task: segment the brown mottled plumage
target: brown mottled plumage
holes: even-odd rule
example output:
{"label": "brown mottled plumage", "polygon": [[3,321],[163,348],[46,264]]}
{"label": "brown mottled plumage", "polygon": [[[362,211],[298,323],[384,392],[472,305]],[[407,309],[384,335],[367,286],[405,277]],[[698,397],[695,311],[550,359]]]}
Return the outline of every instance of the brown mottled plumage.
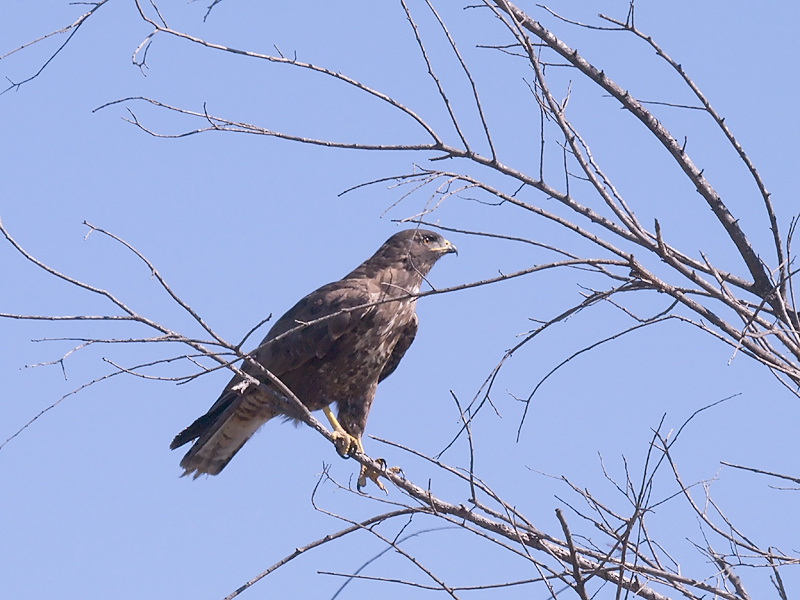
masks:
{"label": "brown mottled plumage", "polygon": [[[312,411],[322,409],[336,401],[340,426],[359,446],[377,384],[393,372],[414,339],[417,329],[414,298],[384,302],[388,299],[417,293],[423,279],[442,255],[457,251],[455,247],[435,232],[413,229],[399,232],[388,239],[374,255],[340,280],[323,286],[302,299],[276,322],[253,355],[256,360],[277,377]],[[242,377],[233,377],[211,409],[175,437],[171,445],[172,450],[196,439],[180,463],[185,475],[218,474],[259,427],[274,416],[297,417],[287,412],[287,404],[278,405],[253,386],[241,386]],[[259,376],[258,368],[245,363],[242,370],[255,377]],[[298,328],[302,324],[352,308],[318,323]],[[272,343],[267,342],[291,330],[286,336]]]}

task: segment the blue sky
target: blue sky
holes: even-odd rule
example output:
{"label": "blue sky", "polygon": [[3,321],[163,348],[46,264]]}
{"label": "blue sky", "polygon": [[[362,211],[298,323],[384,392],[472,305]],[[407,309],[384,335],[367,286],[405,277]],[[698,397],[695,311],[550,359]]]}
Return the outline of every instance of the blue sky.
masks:
{"label": "blue sky", "polygon": [[[144,71],[131,64],[131,55],[150,31],[129,0],[111,0],[94,15],[37,78],[0,96],[0,137],[3,149],[0,219],[8,230],[32,255],[63,273],[112,292],[135,310],[187,335],[202,335],[131,253],[81,224],[85,221],[115,233],[148,257],[173,288],[223,337],[235,342],[268,313],[278,316],[307,292],[350,271],[399,228],[395,221],[425,210],[430,194],[382,184],[340,193],[363,182],[433,166],[430,153],[334,150],[259,136],[215,132],[175,139],[157,139],[124,121],[131,113],[155,131],[174,135],[204,125],[137,102],[95,108],[123,97],[138,96],[302,136],[368,143],[428,142],[410,118],[323,76],[210,50],[161,35],[154,38]],[[178,478],[180,454],[167,449],[172,436],[209,407],[229,376],[218,372],[181,386],[119,375],[68,397],[0,449],[0,596],[11,598],[221,598],[282,557],[346,524],[313,509],[310,498],[324,463],[344,485],[358,472],[354,461],[341,461],[326,441],[306,428],[269,422],[220,476],[192,481]],[[557,497],[573,501],[561,475],[623,509],[626,505],[603,476],[600,459],[613,476],[624,479],[622,455],[639,474],[654,427],[676,429],[697,409],[724,398],[733,398],[695,418],[674,450],[685,481],[711,480],[711,495],[755,543],[797,551],[796,493],[769,488],[775,481],[719,467],[724,460],[797,476],[799,401],[759,365],[693,328],[670,321],[622,338],[572,360],[537,391],[519,443],[515,440],[524,398],[547,372],[573,352],[632,324],[613,307],[600,304],[555,327],[508,361],[491,396],[498,410],[484,409],[475,423],[476,472],[539,527],[558,536]],[[715,1],[640,4],[635,22],[683,66],[722,115],[763,175],[784,232],[798,209],[796,74],[798,7]],[[586,272],[563,269],[419,301],[420,334],[400,367],[379,389],[366,432],[435,455],[458,432],[459,418],[450,391],[467,403],[516,337],[580,301],[580,287],[605,284]],[[159,2],[169,26],[233,47],[285,54],[347,74],[405,103],[456,142],[399,3],[257,3],[223,0],[204,23],[205,3]],[[659,146],[597,87],[558,73],[562,92],[571,84],[570,115],[644,224],[658,218],[667,236],[688,253],[703,252],[727,269],[744,271],[705,205]],[[77,343],[42,338],[125,337],[146,335],[144,328],[107,323],[56,323],[2,319],[0,325],[0,443],[65,394],[114,370],[106,360],[128,365],[166,356],[164,348],[95,345],[71,354],[62,365],[25,367],[59,359]],[[502,158],[519,169],[538,170],[538,113],[523,79],[531,77],[518,60],[475,45],[509,43],[501,27],[484,13],[444,2],[439,8],[474,75]],[[697,112],[659,107],[652,110],[691,154],[773,267],[767,225],[755,187],[717,129]],[[693,101],[667,66],[630,34],[583,30],[559,22],[533,4],[521,6],[641,100]],[[413,537],[403,544],[453,586],[532,577],[529,566],[461,531],[448,529]],[[24,314],[110,314],[109,302],[50,277],[2,243],[0,312]],[[304,555],[241,596],[332,597],[343,579],[316,571],[351,572],[385,548],[376,538],[363,534]],[[453,233],[460,254],[437,263],[430,280],[439,288],[483,279],[552,259],[539,249]],[[506,206],[491,206],[468,194],[447,199],[429,218],[445,226],[498,232],[569,246],[565,233]],[[7,3],[0,11],[0,55],[72,22],[87,7],[63,2]],[[687,538],[703,543],[695,517],[676,499],[651,515],[652,528],[692,575],[710,572]],[[469,490],[424,462],[365,438],[366,452],[402,466],[408,477],[455,503],[466,501]],[[451,97],[467,98],[468,88],[424,4],[410,4]],[[0,75],[16,83],[34,74],[65,38],[57,37],[0,59]],[[387,508],[326,484],[316,493],[318,506],[356,521]],[[598,24],[597,11],[624,18],[627,2],[556,2],[550,6],[576,20]],[[431,593],[393,584],[357,581],[339,597],[420,598]],[[398,555],[389,552],[364,571],[372,575],[425,580]],[[480,124],[466,102],[456,105],[469,136],[479,138]],[[766,572],[748,573],[753,598],[772,593]],[[469,455],[462,439],[442,459],[464,467]],[[649,315],[669,304],[653,295],[632,302]],[[548,174],[557,181],[560,157],[554,139],[547,156]],[[553,201],[526,190],[525,198],[555,211]],[[675,485],[665,475],[653,494],[669,496]],[[157,375],[186,374],[189,365],[169,365]],[[800,585],[796,572],[782,573],[791,593]],[[406,533],[442,525],[419,519]],[[504,592],[504,597],[530,596],[530,586]],[[576,198],[588,191],[575,182]],[[401,527],[383,529],[392,538]]]}

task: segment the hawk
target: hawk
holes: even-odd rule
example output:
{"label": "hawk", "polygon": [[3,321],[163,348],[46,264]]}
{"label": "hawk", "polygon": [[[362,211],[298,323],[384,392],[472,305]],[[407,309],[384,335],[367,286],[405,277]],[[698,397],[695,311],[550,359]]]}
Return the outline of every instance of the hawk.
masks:
{"label": "hawk", "polygon": [[[457,253],[456,247],[437,233],[419,229],[409,229],[394,234],[372,256],[343,278],[323,286],[301,299],[276,322],[251,357],[285,384],[310,411],[323,410],[331,424],[338,453],[345,457],[354,451],[363,452],[361,440],[378,383],[393,373],[416,336],[418,322],[415,311],[416,295],[424,278],[439,258],[448,253]],[[174,449],[195,440],[180,463],[185,475],[218,474],[256,431],[267,421],[277,416],[299,421],[298,410],[292,412],[291,403],[276,401],[237,374],[231,380],[211,408],[175,437],[170,447]],[[269,385],[261,369],[245,360],[242,371]],[[367,475],[380,486],[376,474],[362,468],[358,482],[359,488],[365,484]],[[337,404],[337,417],[328,406],[333,403]]]}

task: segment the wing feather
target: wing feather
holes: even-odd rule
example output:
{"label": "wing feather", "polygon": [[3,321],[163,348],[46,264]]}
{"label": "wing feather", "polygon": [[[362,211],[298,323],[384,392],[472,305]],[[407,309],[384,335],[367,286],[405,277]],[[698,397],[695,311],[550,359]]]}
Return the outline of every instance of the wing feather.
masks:
{"label": "wing feather", "polygon": [[406,352],[414,341],[418,327],[418,318],[416,313],[412,313],[412,317],[406,325],[394,348],[392,353],[388,361],[382,371],[379,378],[379,382],[381,382],[395,371]]}
{"label": "wing feather", "polygon": [[[375,306],[359,307],[374,303],[382,297],[380,287],[374,281],[353,279],[335,282],[322,287],[303,298],[275,323],[255,353],[255,359],[278,377],[285,373],[299,368],[313,358],[323,358],[339,338],[353,330],[363,318],[375,310]],[[283,335],[275,343],[270,341]],[[330,318],[315,322],[324,317]]]}

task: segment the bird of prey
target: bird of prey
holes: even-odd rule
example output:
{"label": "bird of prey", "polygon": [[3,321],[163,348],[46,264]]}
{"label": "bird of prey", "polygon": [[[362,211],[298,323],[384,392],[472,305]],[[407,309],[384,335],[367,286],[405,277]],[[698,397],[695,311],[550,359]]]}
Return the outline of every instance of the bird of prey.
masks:
{"label": "bird of prey", "polygon": [[[394,234],[372,256],[343,278],[323,286],[301,299],[276,322],[251,357],[288,387],[310,411],[323,409],[332,427],[337,450],[345,458],[353,451],[363,452],[361,440],[378,383],[393,373],[416,336],[418,321],[415,311],[416,296],[423,280],[438,259],[449,253],[457,253],[456,247],[437,233],[419,229],[409,229]],[[290,402],[279,402],[236,374],[211,408],[175,437],[170,446],[172,450],[195,440],[180,463],[185,475],[218,474],[256,431],[276,415],[299,421],[298,409],[292,410]],[[241,368],[243,372],[274,388],[258,366],[245,361]],[[359,488],[365,485],[367,476],[378,484],[377,475],[362,468],[358,482]],[[335,402],[338,410],[336,418],[328,406]]]}

